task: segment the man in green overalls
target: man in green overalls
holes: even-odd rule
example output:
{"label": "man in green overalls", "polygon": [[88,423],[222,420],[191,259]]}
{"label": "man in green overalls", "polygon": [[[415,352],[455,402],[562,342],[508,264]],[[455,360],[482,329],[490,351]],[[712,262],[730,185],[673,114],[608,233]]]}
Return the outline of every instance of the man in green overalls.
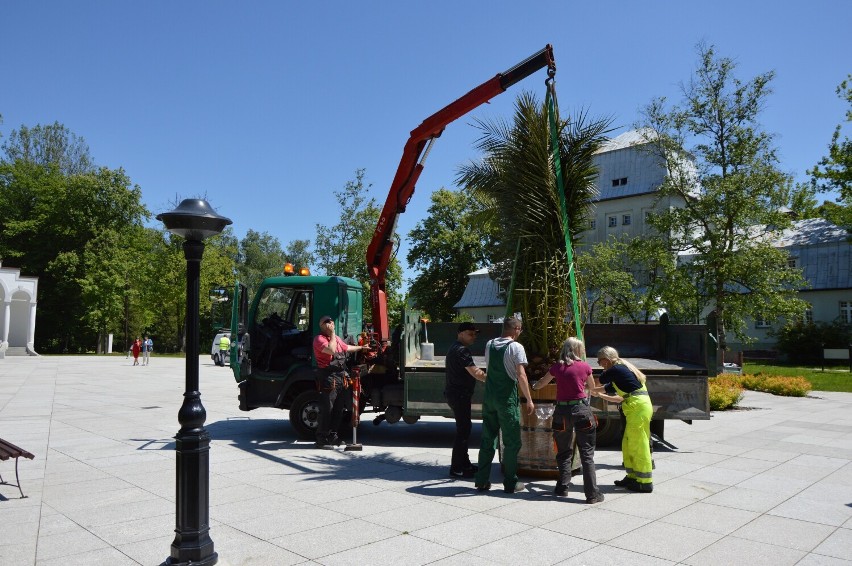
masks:
{"label": "man in green overalls", "polygon": [[521,446],[518,386],[527,400],[527,411],[531,415],[535,412],[524,367],[527,363],[525,350],[516,340],[522,330],[521,321],[515,318],[504,319],[501,337],[488,342],[485,350],[486,368],[485,392],[483,402],[481,443],[478,462],[478,470],[475,475],[475,486],[478,491],[488,491],[492,485],[489,481],[491,466],[497,446],[498,434],[502,431],[503,449],[504,492],[511,493],[523,491],[525,486],[517,477],[517,457]]}

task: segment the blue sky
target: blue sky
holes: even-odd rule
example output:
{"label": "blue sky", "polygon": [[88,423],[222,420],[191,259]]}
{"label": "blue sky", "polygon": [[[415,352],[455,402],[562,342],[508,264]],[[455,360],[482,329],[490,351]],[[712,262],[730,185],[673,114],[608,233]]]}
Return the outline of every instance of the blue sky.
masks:
{"label": "blue sky", "polygon": [[[219,213],[231,218],[238,238],[250,229],[275,235],[285,245],[293,239],[315,239],[315,224],[335,225],[339,213],[333,195],[363,167],[371,194],[382,205],[410,131],[435,111],[551,42],[557,62],[557,91],[562,112],[582,109],[614,117],[619,134],[639,120],[639,109],[657,95],[678,100],[680,82],[688,80],[697,62],[695,46],[701,39],[739,62],[738,76],[744,80],[771,69],[778,73],[762,121],[767,130],[776,134],[782,168],[800,179],[824,155],[834,129],[847,110],[834,89],[852,70],[852,2],[847,0],[678,2],[657,0],[596,2],[556,1],[421,2],[335,1],[90,1],[0,0],[0,133],[5,139],[12,129],[59,121],[86,140],[97,164],[124,169],[142,190],[144,204],[155,214],[168,210],[177,198],[206,196]],[[459,165],[475,159],[473,118],[510,117],[515,96],[525,89],[544,97],[544,70],[448,127],[433,149],[408,210],[397,227],[403,237],[425,215],[431,191],[453,186]]]}

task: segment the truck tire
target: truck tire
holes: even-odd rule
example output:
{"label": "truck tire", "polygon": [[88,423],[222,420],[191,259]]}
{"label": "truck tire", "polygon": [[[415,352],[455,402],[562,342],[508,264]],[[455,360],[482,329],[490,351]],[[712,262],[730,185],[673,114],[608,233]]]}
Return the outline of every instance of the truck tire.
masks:
{"label": "truck tire", "polygon": [[620,418],[613,418],[599,417],[598,423],[598,427],[596,435],[596,446],[610,446],[619,444],[622,437],[622,428]]}
{"label": "truck tire", "polygon": [[291,405],[289,415],[290,421],[299,438],[303,440],[315,440],[319,417],[319,393],[314,390],[308,390],[298,395]]}

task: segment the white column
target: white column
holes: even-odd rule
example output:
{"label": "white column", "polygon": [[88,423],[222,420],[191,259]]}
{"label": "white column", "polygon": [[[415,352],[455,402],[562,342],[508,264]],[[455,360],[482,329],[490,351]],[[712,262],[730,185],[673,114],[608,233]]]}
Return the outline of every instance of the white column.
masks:
{"label": "white column", "polygon": [[0,336],[0,343],[4,342],[8,342],[8,338],[10,325],[11,309],[11,300],[5,300],[4,303],[4,321],[2,333],[2,336]]}
{"label": "white column", "polygon": [[30,310],[30,321],[29,325],[28,332],[27,344],[34,350],[34,333],[36,321],[36,310],[37,304],[35,301],[31,301],[29,306]]}

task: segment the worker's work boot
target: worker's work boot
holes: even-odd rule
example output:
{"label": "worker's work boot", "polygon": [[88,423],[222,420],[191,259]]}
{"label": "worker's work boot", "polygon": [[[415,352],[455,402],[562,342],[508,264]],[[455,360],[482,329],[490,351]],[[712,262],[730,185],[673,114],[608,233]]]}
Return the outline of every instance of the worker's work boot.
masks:
{"label": "worker's work boot", "polygon": [[524,491],[526,487],[524,483],[522,482],[516,482],[515,486],[512,488],[505,488],[504,486],[504,492],[509,493],[517,493],[522,492]]}

